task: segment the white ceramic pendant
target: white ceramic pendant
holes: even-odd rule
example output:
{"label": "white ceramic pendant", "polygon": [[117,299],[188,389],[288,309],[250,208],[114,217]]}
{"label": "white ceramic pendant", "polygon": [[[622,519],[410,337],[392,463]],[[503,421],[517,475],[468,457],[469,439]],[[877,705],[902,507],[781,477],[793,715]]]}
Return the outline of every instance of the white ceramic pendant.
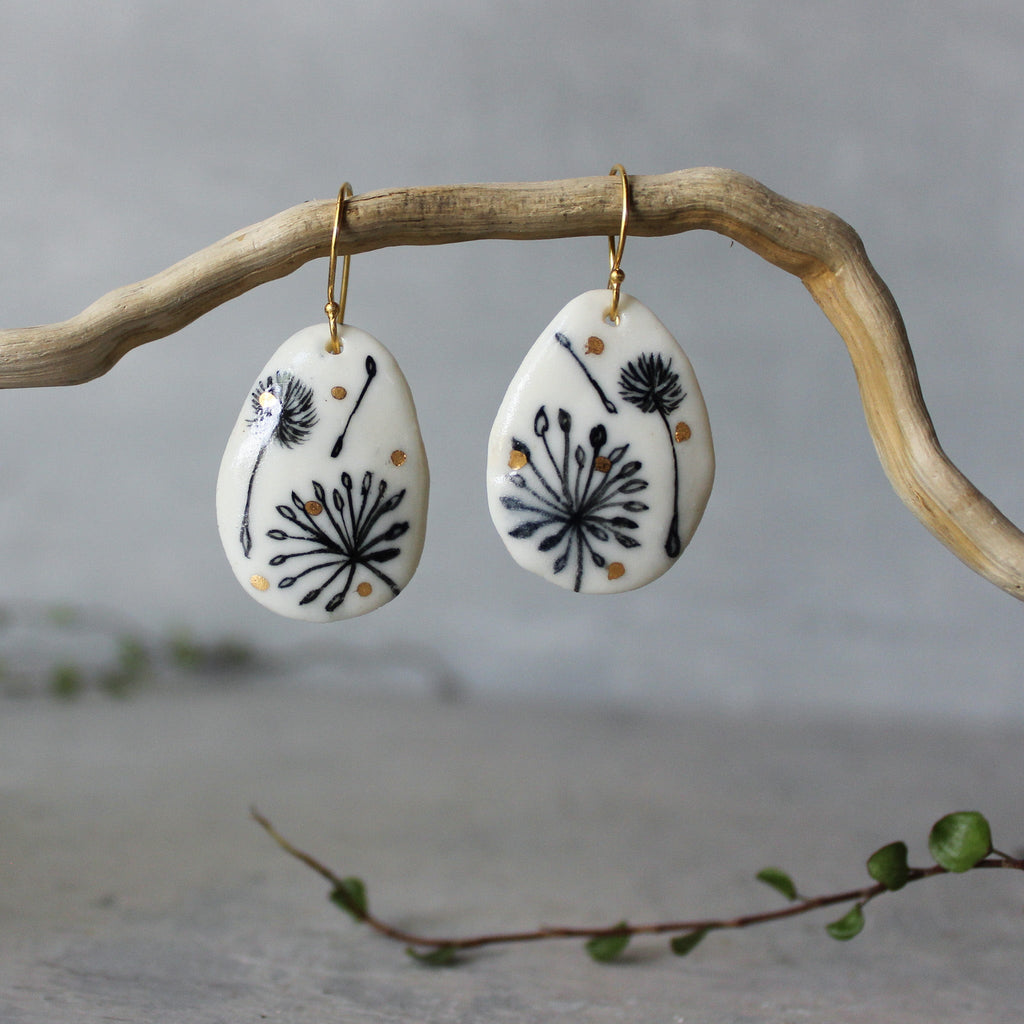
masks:
{"label": "white ceramic pendant", "polygon": [[330,328],[325,324],[308,327],[289,338],[263,368],[237,419],[221,463],[217,487],[217,526],[232,570],[248,594],[274,612],[296,619],[321,622],[362,615],[390,601],[408,584],[419,562],[425,537],[429,476],[426,457],[410,389],[394,358],[379,341],[355,327],[340,325],[341,353],[329,352]]}
{"label": "white ceramic pendant", "polygon": [[690,362],[674,338],[652,312],[633,297],[621,294],[617,326],[605,319],[612,292],[598,289],[579,296],[562,309],[534,344],[508,388],[491,431],[487,467],[488,504],[493,521],[511,556],[523,567],[567,589],[585,593],[612,593],[635,589],[658,578],[673,564],[691,539],[706,506],[714,476],[714,454],[705,404]]}

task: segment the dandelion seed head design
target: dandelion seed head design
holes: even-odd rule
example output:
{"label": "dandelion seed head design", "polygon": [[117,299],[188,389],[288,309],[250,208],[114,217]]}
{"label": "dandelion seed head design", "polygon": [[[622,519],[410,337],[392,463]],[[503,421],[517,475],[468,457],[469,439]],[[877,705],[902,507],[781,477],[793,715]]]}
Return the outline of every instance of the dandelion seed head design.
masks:
{"label": "dandelion seed head design", "polygon": [[681,554],[683,547],[679,526],[679,497],[680,479],[678,459],[673,441],[683,441],[670,425],[669,418],[679,407],[686,397],[677,373],[673,371],[671,357],[667,361],[658,353],[644,353],[621,369],[619,381],[619,393],[624,400],[640,409],[645,414],[657,414],[663,422],[669,438],[673,468],[673,510],[664,545],[665,553],[673,559]]}
{"label": "dandelion seed head design", "polygon": [[[278,589],[290,589],[304,580],[315,584],[299,601],[300,606],[315,603],[326,595],[325,610],[332,614],[344,603],[360,570],[378,580],[396,597],[401,588],[379,567],[401,556],[402,547],[394,544],[408,532],[410,524],[394,515],[405,497],[406,489],[389,494],[389,483],[383,479],[375,480],[373,471],[366,471],[357,487],[348,471],[340,475],[340,487],[333,488],[330,494],[318,480],[311,481],[313,500],[292,492],[290,503],[278,505],[275,509],[288,526],[267,531],[268,538],[292,548],[272,557],[269,565],[277,567],[292,563],[303,568],[277,582]],[[372,592],[372,584],[363,579],[354,589],[363,597]],[[314,517],[309,506],[319,506],[320,510]]]}
{"label": "dandelion seed head design", "polygon": [[279,370],[258,382],[251,395],[252,416],[245,422],[257,451],[249,477],[245,501],[240,522],[239,539],[245,557],[251,557],[252,543],[250,516],[255,479],[267,451],[274,442],[285,448],[297,447],[307,439],[318,420],[314,405],[314,394],[312,388],[287,370]]}
{"label": "dandelion seed head design", "polygon": [[620,373],[619,384],[620,396],[626,401],[636,406],[645,413],[657,412],[665,417],[677,409],[685,397],[678,375],[672,368],[671,357],[666,361],[659,353],[643,353],[635,360],[627,363]]}
{"label": "dandelion seed head design", "polygon": [[607,574],[607,548],[635,549],[641,544],[630,532],[640,527],[635,517],[648,511],[649,506],[633,496],[647,489],[649,483],[638,475],[642,467],[640,460],[627,460],[628,443],[607,450],[609,432],[600,422],[587,431],[585,444],[573,442],[573,416],[563,408],[558,410],[556,421],[561,440],[550,441],[552,426],[546,407],[540,406],[534,419],[534,433],[539,442],[536,454],[520,438],[512,438],[512,451],[520,456],[506,480],[518,492],[499,497],[502,508],[521,515],[518,522],[507,534],[516,540],[536,540],[538,551],[555,555],[551,570],[556,576],[573,565],[573,590],[580,591],[587,568],[593,566]]}
{"label": "dandelion seed head design", "polygon": [[270,438],[287,448],[295,447],[304,441],[318,421],[313,402],[312,388],[290,372],[281,370],[258,382],[250,397],[253,413],[247,423],[256,431],[269,433]]}

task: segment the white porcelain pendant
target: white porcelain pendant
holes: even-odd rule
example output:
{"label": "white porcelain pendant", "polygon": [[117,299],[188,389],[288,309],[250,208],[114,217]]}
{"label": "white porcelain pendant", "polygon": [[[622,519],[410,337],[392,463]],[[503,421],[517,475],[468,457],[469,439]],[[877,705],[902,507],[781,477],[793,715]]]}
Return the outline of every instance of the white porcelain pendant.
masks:
{"label": "white porcelain pendant", "polygon": [[714,476],[714,454],[705,404],[690,362],[674,338],[652,312],[633,297],[621,294],[617,326],[605,319],[612,292],[598,289],[576,297],[557,315],[530,350],[505,394],[490,435],[487,471],[488,502],[493,521],[511,556],[523,567],[567,589],[585,593],[612,593],[634,589],[653,581],[671,567],[691,539],[706,506]]}
{"label": "white porcelain pendant", "polygon": [[248,594],[274,612],[295,619],[322,622],[362,615],[393,599],[408,584],[419,562],[425,537],[429,476],[426,457],[410,389],[394,358],[378,340],[356,328],[340,325],[341,353],[329,352],[330,328],[325,324],[308,327],[289,338],[263,368],[237,419],[221,463],[217,487],[217,525],[232,570]]}

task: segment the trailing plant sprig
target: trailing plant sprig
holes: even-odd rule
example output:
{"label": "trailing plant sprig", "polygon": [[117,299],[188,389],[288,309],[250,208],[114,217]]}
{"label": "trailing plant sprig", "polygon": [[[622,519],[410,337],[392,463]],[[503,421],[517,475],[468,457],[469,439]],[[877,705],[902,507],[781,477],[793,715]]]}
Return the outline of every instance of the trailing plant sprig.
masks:
{"label": "trailing plant sprig", "polygon": [[879,848],[867,859],[866,869],[874,883],[857,888],[811,897],[801,895],[789,874],[776,867],[764,868],[754,877],[786,898],[789,904],[777,910],[726,917],[632,924],[627,921],[603,928],[548,926],[526,931],[497,932],[461,937],[425,936],[397,927],[378,918],[370,910],[366,885],[357,877],[342,877],[283,837],[255,807],[251,816],[285,851],[325,878],[330,885],[329,899],[349,915],[385,937],[403,944],[411,957],[429,966],[449,966],[458,962],[461,954],[480,947],[560,939],[583,940],[586,953],[597,962],[608,962],[620,957],[634,937],[644,935],[670,935],[669,947],[675,955],[686,956],[711,932],[743,928],[778,921],[828,907],[849,905],[844,914],[824,927],[828,935],[843,942],[857,936],[865,925],[864,907],[877,898],[916,882],[941,875],[990,868],[1024,870],[1024,861],[993,848],[990,827],[983,815],[974,811],[953,812],[936,822],[929,835],[929,850],[935,863],[926,867],[909,866],[907,845],[899,840]]}

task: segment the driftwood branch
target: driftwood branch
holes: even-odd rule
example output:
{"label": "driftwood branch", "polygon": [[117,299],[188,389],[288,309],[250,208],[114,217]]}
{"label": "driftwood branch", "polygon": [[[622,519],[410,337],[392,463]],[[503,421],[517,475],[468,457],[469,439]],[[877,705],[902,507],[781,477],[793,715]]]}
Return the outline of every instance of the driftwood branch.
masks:
{"label": "driftwood branch", "polygon": [[[941,449],[926,409],[900,311],[852,228],[831,212],[790,201],[748,177],[726,169],[699,168],[669,174],[631,177],[631,236],[659,236],[697,229],[713,230],[742,244],[771,263],[799,277],[845,341],[856,372],[867,423],[884,468],[896,492],[928,529],[971,568],[1018,599],[1024,599],[1024,535],[958,471]],[[305,203],[237,232],[148,279],[111,292],[68,321],[49,326],[0,331],[0,387],[76,385],[105,373],[131,348],[175,332],[217,306],[261,284],[285,276],[309,260],[327,256],[334,213],[334,199]],[[603,176],[554,182],[391,189],[357,196],[348,203],[338,249],[352,254],[390,246],[443,244],[482,239],[533,239],[615,234],[620,218],[620,182]]]}

